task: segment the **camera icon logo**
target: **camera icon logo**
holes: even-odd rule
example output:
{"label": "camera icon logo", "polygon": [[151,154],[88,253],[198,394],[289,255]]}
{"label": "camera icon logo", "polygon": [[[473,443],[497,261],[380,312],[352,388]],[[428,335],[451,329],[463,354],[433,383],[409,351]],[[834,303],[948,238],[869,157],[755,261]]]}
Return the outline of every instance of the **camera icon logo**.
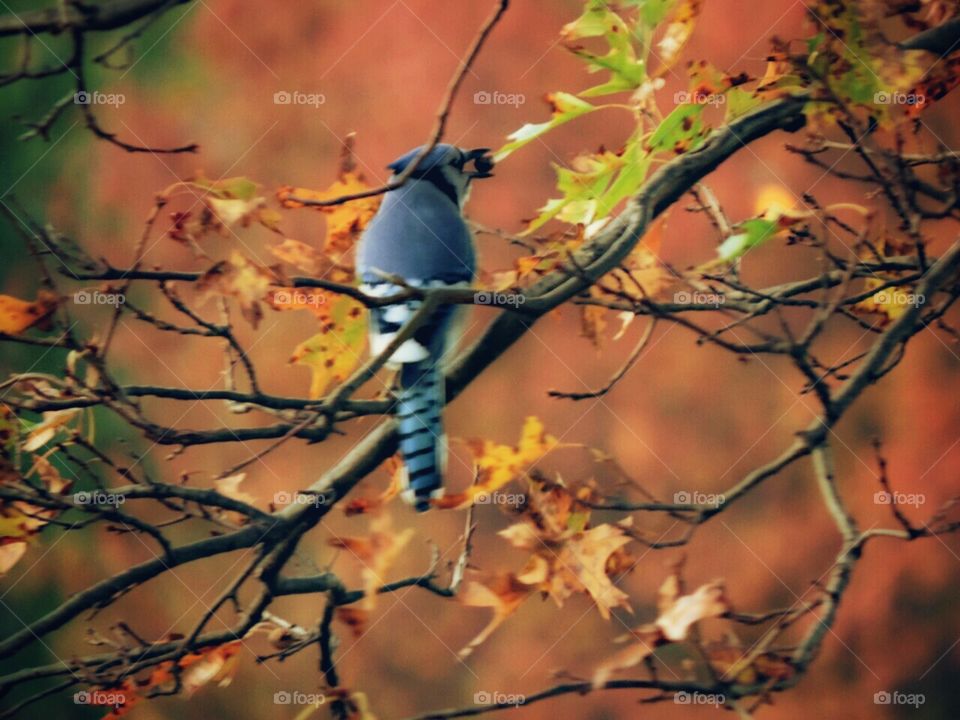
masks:
{"label": "camera icon logo", "polygon": [[91,697],[89,691],[79,691],[73,694],[73,701],[75,704],[86,705],[90,704]]}
{"label": "camera icon logo", "polygon": [[677,504],[691,504],[692,500],[691,494],[686,491],[679,491],[674,494],[674,502]]}
{"label": "camera icon logo", "polygon": [[81,491],[74,494],[73,499],[75,504],[82,505],[89,504],[91,501],[91,494],[85,491]]}
{"label": "camera icon logo", "polygon": [[290,692],[284,691],[279,691],[274,693],[273,700],[274,704],[288,705],[292,703],[292,696]]}
{"label": "camera icon logo", "polygon": [[888,505],[892,503],[892,497],[890,493],[885,491],[877,491],[874,495],[874,503],[880,505]]}
{"label": "camera icon logo", "polygon": [[490,693],[486,691],[478,691],[474,696],[474,704],[481,705],[486,705],[492,703],[492,697]]}
{"label": "camera icon logo", "polygon": [[91,293],[85,290],[81,290],[74,293],[73,299],[75,304],[84,305],[90,304],[92,300]]}
{"label": "camera icon logo", "polygon": [[891,704],[892,700],[891,692],[884,691],[880,691],[874,694],[874,704]]}
{"label": "camera icon logo", "polygon": [[473,99],[475,104],[480,105],[488,105],[492,103],[492,95],[490,92],[481,90],[474,93]]}
{"label": "camera icon logo", "polygon": [[292,100],[292,96],[290,92],[284,91],[276,91],[273,96],[273,100],[274,104],[281,105],[287,105],[291,104]]}
{"label": "camera icon logo", "polygon": [[691,703],[691,694],[685,691],[680,691],[675,694],[674,699],[674,703],[682,705],[687,705]]}
{"label": "camera icon logo", "polygon": [[81,91],[74,94],[74,99],[73,97],[74,104],[88,105],[91,101],[91,97],[89,93],[85,91]]}

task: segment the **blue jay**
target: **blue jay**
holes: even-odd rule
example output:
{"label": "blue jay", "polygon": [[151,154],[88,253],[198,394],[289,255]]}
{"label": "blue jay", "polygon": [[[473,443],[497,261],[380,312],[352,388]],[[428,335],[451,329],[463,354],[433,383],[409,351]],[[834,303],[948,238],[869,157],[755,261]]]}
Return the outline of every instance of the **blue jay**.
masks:
{"label": "blue jay", "polygon": [[[476,256],[473,240],[462,213],[473,179],[490,177],[493,164],[486,148],[467,150],[440,143],[429,152],[402,186],[387,193],[378,211],[360,239],[357,254],[357,267],[362,291],[383,298],[404,290],[389,278],[400,278],[411,287],[439,287],[471,283],[476,272]],[[442,496],[442,481],[447,451],[441,416],[445,401],[441,362],[451,343],[457,306],[442,305],[389,357],[388,366],[399,370],[399,390],[396,410],[400,448],[405,470],[404,498],[421,512],[430,508],[430,498]],[[416,312],[421,301],[411,300],[370,310],[370,342],[372,354],[379,356]],[[422,149],[415,148],[389,165],[396,179]]]}

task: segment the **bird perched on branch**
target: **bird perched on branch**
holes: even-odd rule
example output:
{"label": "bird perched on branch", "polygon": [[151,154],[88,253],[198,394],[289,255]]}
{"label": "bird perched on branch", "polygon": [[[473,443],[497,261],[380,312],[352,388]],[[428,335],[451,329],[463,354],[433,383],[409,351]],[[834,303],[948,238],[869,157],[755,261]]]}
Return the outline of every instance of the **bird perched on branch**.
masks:
{"label": "bird perched on branch", "polygon": [[[473,280],[477,266],[473,240],[462,213],[473,179],[490,177],[493,164],[486,148],[467,150],[439,143],[424,157],[401,186],[386,193],[382,205],[360,239],[356,263],[364,292],[383,298],[403,292],[405,286],[422,288],[467,285]],[[405,470],[404,498],[419,511],[429,510],[431,498],[441,496],[447,450],[441,415],[446,400],[440,363],[452,343],[458,306],[440,305],[392,352],[387,364],[399,370],[399,387],[396,411],[400,448]],[[381,355],[421,307],[420,299],[411,299],[395,304],[370,309],[370,344],[373,355]],[[388,165],[395,181],[423,150],[417,147]]]}

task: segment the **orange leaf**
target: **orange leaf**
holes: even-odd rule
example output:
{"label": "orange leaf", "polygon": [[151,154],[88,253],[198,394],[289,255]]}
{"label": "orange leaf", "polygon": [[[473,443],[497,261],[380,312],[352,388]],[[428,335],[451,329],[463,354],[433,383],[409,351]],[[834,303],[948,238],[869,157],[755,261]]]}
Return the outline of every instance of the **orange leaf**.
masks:
{"label": "orange leaf", "polygon": [[[325,250],[330,257],[338,261],[346,251],[350,249],[362,230],[372,218],[379,206],[382,196],[371,196],[332,206],[309,206],[328,215]],[[354,171],[346,171],[331,185],[325,190],[317,191],[304,188],[282,187],[277,191],[277,198],[285,208],[299,208],[305,205],[297,199],[305,200],[326,201],[335,199],[345,195],[351,195],[371,189],[361,174]]]}
{"label": "orange leaf", "polygon": [[333,538],[329,541],[332,546],[346,549],[362,566],[361,575],[364,592],[364,597],[360,608],[367,611],[374,609],[379,588],[386,584],[387,572],[414,534],[413,527],[396,534],[392,529],[390,516],[385,513],[376,517],[371,523],[369,536],[360,537],[341,537]]}
{"label": "orange leaf", "polygon": [[23,300],[7,295],[0,295],[0,332],[17,334],[47,319],[55,310],[58,304],[57,298],[47,291],[39,291],[36,300],[32,302]]}

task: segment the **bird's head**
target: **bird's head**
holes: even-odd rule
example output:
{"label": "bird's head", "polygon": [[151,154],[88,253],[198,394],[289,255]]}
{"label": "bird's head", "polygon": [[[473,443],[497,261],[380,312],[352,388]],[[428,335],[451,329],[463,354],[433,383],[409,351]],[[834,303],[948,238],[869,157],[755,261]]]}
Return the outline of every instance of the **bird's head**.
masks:
{"label": "bird's head", "polygon": [[[463,149],[447,144],[437,144],[423,159],[410,177],[411,181],[432,183],[453,201],[457,206],[462,207],[468,197],[471,180],[490,177],[494,163],[487,148]],[[410,151],[387,166],[394,172],[394,177],[399,176],[422,150],[422,146]]]}

